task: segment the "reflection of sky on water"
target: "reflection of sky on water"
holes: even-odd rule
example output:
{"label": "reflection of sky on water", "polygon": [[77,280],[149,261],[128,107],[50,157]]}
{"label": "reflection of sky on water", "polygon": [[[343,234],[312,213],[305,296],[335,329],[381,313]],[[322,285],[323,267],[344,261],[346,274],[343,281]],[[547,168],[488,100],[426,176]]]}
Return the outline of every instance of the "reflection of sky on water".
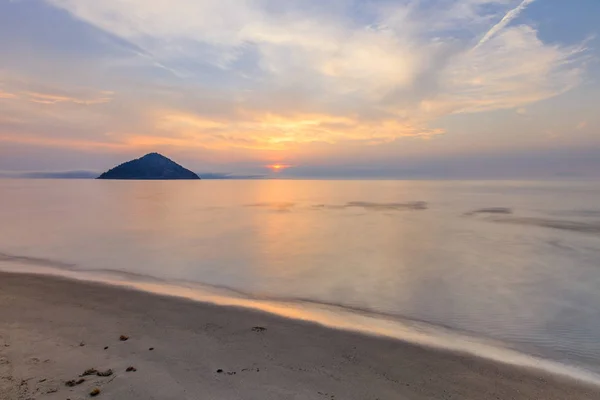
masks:
{"label": "reflection of sky on water", "polygon": [[147,276],[157,278],[156,285],[200,283],[244,293],[253,298],[307,304],[345,307],[339,317],[349,323],[352,312],[369,312],[370,318],[421,321],[474,336],[501,341],[509,347],[570,362],[595,364],[600,357],[595,341],[600,333],[600,270],[600,239],[596,230],[563,228],[599,224],[594,212],[600,188],[592,184],[491,182],[310,181],[105,182],[93,181],[11,181],[0,181],[3,205],[0,211],[0,261],[25,263],[36,268],[50,260],[53,267],[95,271],[124,271],[132,281]]}

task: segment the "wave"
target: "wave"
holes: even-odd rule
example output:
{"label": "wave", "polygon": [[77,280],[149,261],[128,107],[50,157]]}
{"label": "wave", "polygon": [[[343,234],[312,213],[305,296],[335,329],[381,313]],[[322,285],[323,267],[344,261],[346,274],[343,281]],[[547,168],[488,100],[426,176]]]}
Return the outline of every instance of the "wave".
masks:
{"label": "wave", "polygon": [[9,272],[60,276],[65,278],[111,285],[137,290],[223,306],[238,307],[261,311],[287,318],[307,321],[332,328],[391,338],[427,347],[472,355],[507,364],[543,370],[550,373],[600,385],[600,375],[582,367],[542,358],[516,350],[505,343],[474,335],[470,332],[460,331],[450,327],[418,319],[380,311],[307,298],[294,297],[280,298],[251,293],[225,286],[204,284],[198,282],[165,280],[154,276],[109,269],[80,270],[73,264],[46,258],[10,255],[5,253],[0,253],[0,269]]}
{"label": "wave", "polygon": [[424,210],[428,208],[427,202],[420,201],[404,203],[378,203],[358,201],[353,201],[347,203],[345,207],[348,208],[354,207],[358,207],[369,210],[369,209],[374,210]]}
{"label": "wave", "polygon": [[508,208],[500,207],[492,207],[488,208],[484,208],[476,210],[471,211],[464,214],[466,216],[470,216],[482,214],[512,214],[512,209]]}
{"label": "wave", "polygon": [[559,220],[529,217],[505,217],[501,218],[494,218],[492,221],[499,223],[541,227],[570,231],[581,233],[594,234],[600,234],[600,221],[584,222],[579,221]]}
{"label": "wave", "polygon": [[549,212],[548,214],[553,215],[570,216],[590,218],[600,218],[600,210],[584,209],[578,210],[565,210]]}
{"label": "wave", "polygon": [[[527,217],[513,216],[513,209],[502,207],[492,207],[473,210],[462,215],[469,216],[485,215],[491,217],[484,219],[486,220],[499,223],[548,228],[590,234],[600,234],[600,221],[596,220],[587,221],[575,220],[553,219],[534,217]],[[600,211],[590,210],[574,210],[568,211],[555,212],[553,214],[577,216],[590,218],[600,216]]]}
{"label": "wave", "polygon": [[67,263],[60,261],[50,259],[46,258],[41,258],[9,254],[0,252],[0,261],[11,262],[16,262],[31,265],[45,266],[71,270],[75,268],[76,264]]}
{"label": "wave", "polygon": [[[385,312],[365,307],[354,306],[345,304],[314,299],[303,297],[298,297],[272,296],[240,290],[240,289],[225,285],[211,284],[186,280],[170,279],[165,279],[146,274],[107,268],[81,270],[76,268],[76,264],[67,263],[62,261],[45,258],[33,257],[0,253],[0,261],[8,262],[27,265],[48,267],[71,272],[76,272],[80,274],[97,274],[110,276],[114,278],[121,278],[125,281],[136,281],[146,283],[150,282],[152,283],[173,284],[184,287],[215,291],[225,292],[238,297],[251,300],[272,301],[295,304],[300,303],[332,307],[351,312],[380,317],[388,319],[395,319],[423,323],[431,323],[424,320],[395,313]],[[449,329],[456,329],[442,324],[441,324],[435,325]]]}
{"label": "wave", "polygon": [[321,204],[313,205],[312,209],[336,209],[359,208],[366,210],[380,211],[409,210],[424,210],[428,209],[428,203],[423,201],[418,201],[402,203],[383,203],[359,201],[351,201],[341,205]]}
{"label": "wave", "polygon": [[[360,201],[351,201],[344,204],[315,204],[308,206],[309,209],[316,210],[324,209],[335,210],[340,210],[354,208],[361,208],[365,210],[380,211],[416,210],[423,210],[428,209],[428,203],[423,201],[417,201],[401,203],[384,203]],[[303,207],[297,207],[297,204],[292,202],[259,202],[257,203],[245,204],[244,207],[264,208],[271,211],[282,212],[289,212],[295,209],[299,209]]]}

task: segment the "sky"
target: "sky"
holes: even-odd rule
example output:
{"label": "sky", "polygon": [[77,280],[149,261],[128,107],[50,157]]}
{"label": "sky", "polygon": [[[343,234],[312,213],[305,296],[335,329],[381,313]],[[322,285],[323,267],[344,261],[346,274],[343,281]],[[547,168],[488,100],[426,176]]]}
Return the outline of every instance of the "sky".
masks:
{"label": "sky", "polygon": [[0,0],[0,174],[104,171],[124,161],[157,151],[199,173],[328,178],[577,178],[600,177],[600,0],[71,0]]}

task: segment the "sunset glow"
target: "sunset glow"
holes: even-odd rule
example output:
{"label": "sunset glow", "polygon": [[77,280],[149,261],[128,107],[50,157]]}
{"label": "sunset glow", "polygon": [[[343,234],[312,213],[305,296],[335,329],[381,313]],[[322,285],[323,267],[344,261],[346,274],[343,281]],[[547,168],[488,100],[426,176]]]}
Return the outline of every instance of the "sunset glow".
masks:
{"label": "sunset glow", "polygon": [[266,167],[273,171],[274,172],[279,172],[288,168],[290,168],[290,165],[276,163],[276,164],[267,165]]}
{"label": "sunset glow", "polygon": [[[196,170],[254,176],[268,170],[287,175],[333,176],[358,173],[376,176],[404,176],[406,172],[444,176],[449,174],[487,176],[502,174],[523,177],[534,170],[547,175],[599,172],[600,117],[593,106],[600,95],[600,69],[594,60],[600,58],[599,1],[591,0],[577,2],[529,0],[401,0],[344,1],[288,0],[280,2],[224,0],[34,0],[30,1],[0,1],[0,36],[12,38],[0,47],[0,58],[6,61],[0,70],[0,170],[104,170],[117,162],[155,151],[170,155]],[[556,154],[568,147],[572,159],[557,161]],[[272,160],[292,160],[296,167]]]}
{"label": "sunset glow", "polygon": [[[600,0],[0,0],[0,228],[0,343],[0,358],[8,358],[0,384],[0,397],[71,399],[77,397],[251,399],[301,398],[318,400],[409,399],[520,400],[600,400],[600,334],[600,268],[600,20]],[[109,277],[151,293],[138,293],[85,282]],[[153,294],[175,294],[179,298],[153,299]]]}

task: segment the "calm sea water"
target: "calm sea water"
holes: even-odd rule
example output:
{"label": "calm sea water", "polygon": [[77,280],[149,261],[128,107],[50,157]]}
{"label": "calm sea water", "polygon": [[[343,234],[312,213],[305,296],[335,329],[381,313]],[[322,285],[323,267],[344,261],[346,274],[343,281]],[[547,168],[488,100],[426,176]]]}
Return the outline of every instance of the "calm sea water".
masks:
{"label": "calm sea water", "polygon": [[0,180],[0,267],[7,269],[61,270],[102,273],[123,281],[151,283],[185,295],[193,289],[211,288],[225,296],[243,298],[251,305],[278,304],[288,310],[283,314],[310,319],[326,312],[346,328],[361,324],[363,331],[393,323],[474,338],[505,348],[599,372],[600,361],[600,184],[587,182],[334,181],[226,181],[154,182],[19,180]]}

